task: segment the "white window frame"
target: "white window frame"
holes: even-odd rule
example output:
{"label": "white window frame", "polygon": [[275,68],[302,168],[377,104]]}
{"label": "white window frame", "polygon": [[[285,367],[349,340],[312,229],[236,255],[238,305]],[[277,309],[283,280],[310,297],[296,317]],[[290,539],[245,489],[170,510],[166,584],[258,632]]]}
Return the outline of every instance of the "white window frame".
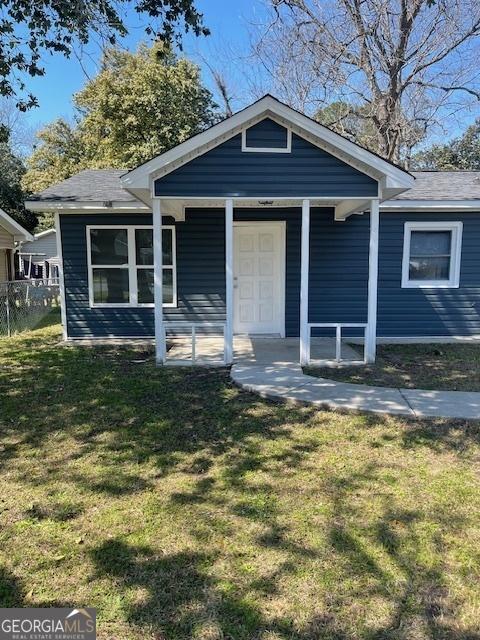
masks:
{"label": "white window frame", "polygon": [[242,130],[241,147],[241,152],[268,153],[291,153],[292,143],[292,129],[282,124],[279,125],[286,129],[287,133],[287,138],[286,147],[251,147],[247,145],[247,130],[254,126],[262,121],[260,121]]}
{"label": "white window frame", "polygon": [[[138,303],[138,292],[137,269],[152,269],[155,265],[136,265],[136,253],[135,234],[136,230],[145,229],[153,229],[153,225],[126,225],[118,224],[116,225],[86,225],[86,236],[89,303],[90,308],[140,308],[144,307],[151,308],[155,307],[154,303]],[[91,230],[96,230],[102,229],[127,230],[128,254],[128,262],[125,266],[119,265],[93,265],[91,261]],[[129,292],[130,302],[126,303],[99,303],[94,302],[93,280],[93,268],[121,268],[128,269],[129,279]],[[163,308],[177,308],[177,275],[176,252],[176,227],[173,225],[162,225],[162,229],[169,229],[172,233],[172,265],[162,265],[162,271],[168,269],[172,270],[173,300],[169,303],[163,303]]]}
{"label": "white window frame", "polygon": [[[402,288],[458,288],[460,284],[461,252],[462,246],[463,223],[458,221],[454,222],[428,221],[426,222],[405,222],[404,229],[404,239],[402,269]],[[411,235],[413,231],[451,231],[450,276],[448,280],[411,280],[409,274]]]}

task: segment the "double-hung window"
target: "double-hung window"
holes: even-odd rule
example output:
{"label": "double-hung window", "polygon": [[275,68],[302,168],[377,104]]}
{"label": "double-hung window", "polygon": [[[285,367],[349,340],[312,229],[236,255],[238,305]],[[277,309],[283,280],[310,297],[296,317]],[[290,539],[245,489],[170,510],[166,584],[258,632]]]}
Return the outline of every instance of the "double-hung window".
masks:
{"label": "double-hung window", "polygon": [[458,287],[460,278],[462,231],[462,222],[435,222],[405,222],[402,274],[402,287],[410,288],[431,287]]}
{"label": "double-hung window", "polygon": [[[153,306],[154,300],[153,237],[153,228],[149,226],[130,226],[126,227],[105,225],[103,226],[87,226],[87,242],[89,289],[90,306],[95,307],[124,307]],[[163,264],[163,306],[168,307],[176,307],[176,275],[175,230],[174,226],[164,226],[162,230]]]}

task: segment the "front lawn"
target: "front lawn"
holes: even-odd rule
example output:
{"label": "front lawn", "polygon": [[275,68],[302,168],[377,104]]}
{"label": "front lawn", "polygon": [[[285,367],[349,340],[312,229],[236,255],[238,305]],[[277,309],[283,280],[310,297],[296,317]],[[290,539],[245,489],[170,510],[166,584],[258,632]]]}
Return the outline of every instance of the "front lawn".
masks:
{"label": "front lawn", "polygon": [[480,391],[480,344],[411,344],[409,345],[378,345],[377,350],[377,357],[375,365],[332,368],[307,367],[305,372],[310,375],[324,377],[344,382],[399,388],[410,388],[462,391]]}
{"label": "front lawn", "polygon": [[58,347],[59,331],[56,325],[0,342],[0,606],[92,606],[98,609],[98,638],[105,640],[281,640],[376,640],[479,639],[480,633],[480,426],[446,422],[406,422],[396,419],[339,414],[271,403],[233,387],[225,370],[155,368],[150,353],[126,348]]}

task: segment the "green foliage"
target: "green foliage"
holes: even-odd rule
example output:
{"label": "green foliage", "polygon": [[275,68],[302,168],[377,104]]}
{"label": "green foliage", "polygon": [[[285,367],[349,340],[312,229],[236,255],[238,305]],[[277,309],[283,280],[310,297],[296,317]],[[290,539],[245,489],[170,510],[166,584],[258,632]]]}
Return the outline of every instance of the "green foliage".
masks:
{"label": "green foliage", "polygon": [[38,134],[39,143],[27,163],[24,186],[32,191],[39,191],[74,174],[83,168],[128,168],[133,167],[178,144],[215,122],[214,105],[211,94],[201,83],[199,68],[190,61],[178,57],[169,49],[157,44],[150,48],[144,45],[135,53],[110,49],[104,55],[101,71],[73,98],[77,109],[76,123],[72,126],[62,120],[57,120]]}
{"label": "green foliage", "polygon": [[463,135],[446,144],[440,145],[434,145],[428,149],[417,154],[412,158],[413,168],[427,170],[480,170],[480,118],[467,129]]}
{"label": "green foliage", "polygon": [[27,160],[27,170],[23,178],[23,185],[26,190],[33,193],[40,191],[54,183],[62,181],[85,167],[84,160],[84,147],[77,129],[61,118],[48,125],[37,134],[38,143],[31,156]]}
{"label": "green foliage", "polygon": [[25,168],[21,160],[15,156],[7,140],[0,142],[0,207],[15,219],[28,230],[32,230],[36,223],[36,216],[32,213],[25,210],[23,203],[25,195],[22,188],[21,181]]}
{"label": "green foliage", "polygon": [[179,59],[169,50],[158,45],[148,48],[142,45],[137,53],[114,50],[108,51],[104,57],[103,70],[76,95],[75,103],[83,117],[80,126],[80,132],[88,159],[99,167],[133,167],[174,146],[213,123],[213,105],[210,92],[201,84],[199,68],[186,59]]}
{"label": "green foliage", "polygon": [[[94,35],[114,46],[118,38],[128,35],[128,30],[122,17],[132,0],[91,0],[87,3],[63,0],[1,0],[2,20],[0,26],[0,95],[13,96],[27,88],[22,76],[42,76],[45,72],[42,62],[42,56],[45,52],[60,53],[68,57],[71,53],[76,42],[86,45]],[[145,31],[163,41],[180,40],[179,31],[181,25],[185,31],[191,30],[197,35],[208,35],[209,31],[203,25],[203,16],[195,9],[194,0],[135,0],[133,4],[135,11],[152,19],[160,26],[155,30],[151,19]],[[36,97],[30,93],[18,101],[19,109],[25,110],[38,104]]]}
{"label": "green foliage", "polygon": [[55,227],[55,212],[44,212],[37,214],[38,223],[35,229],[35,233],[38,233],[42,231],[50,229]]}

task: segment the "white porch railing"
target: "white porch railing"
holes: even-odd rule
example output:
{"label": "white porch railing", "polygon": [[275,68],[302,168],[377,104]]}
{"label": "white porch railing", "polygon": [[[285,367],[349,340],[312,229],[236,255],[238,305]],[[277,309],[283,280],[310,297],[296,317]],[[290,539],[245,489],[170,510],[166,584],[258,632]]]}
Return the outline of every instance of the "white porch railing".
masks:
{"label": "white porch railing", "polygon": [[[189,364],[193,365],[198,362],[210,364],[227,364],[227,353],[228,347],[227,343],[226,322],[201,322],[179,321],[164,321],[163,324],[165,333],[169,328],[175,331],[176,336],[191,336],[191,359],[176,358],[168,358],[168,352],[165,360],[165,364]],[[222,327],[218,335],[223,338],[223,357],[221,360],[209,359],[211,358],[203,359],[197,357],[197,329],[208,330],[216,327]],[[218,336],[209,332],[203,336],[209,338],[214,338]]]}
{"label": "white porch railing", "polygon": [[367,364],[366,341],[367,323],[308,323],[307,340],[306,349],[307,363],[310,363],[311,359],[311,347],[312,329],[321,328],[335,328],[335,361],[339,363],[342,362],[347,362],[350,360],[343,360],[341,356],[342,338],[342,329],[347,328],[362,328],[364,333],[364,355],[363,362]]}

